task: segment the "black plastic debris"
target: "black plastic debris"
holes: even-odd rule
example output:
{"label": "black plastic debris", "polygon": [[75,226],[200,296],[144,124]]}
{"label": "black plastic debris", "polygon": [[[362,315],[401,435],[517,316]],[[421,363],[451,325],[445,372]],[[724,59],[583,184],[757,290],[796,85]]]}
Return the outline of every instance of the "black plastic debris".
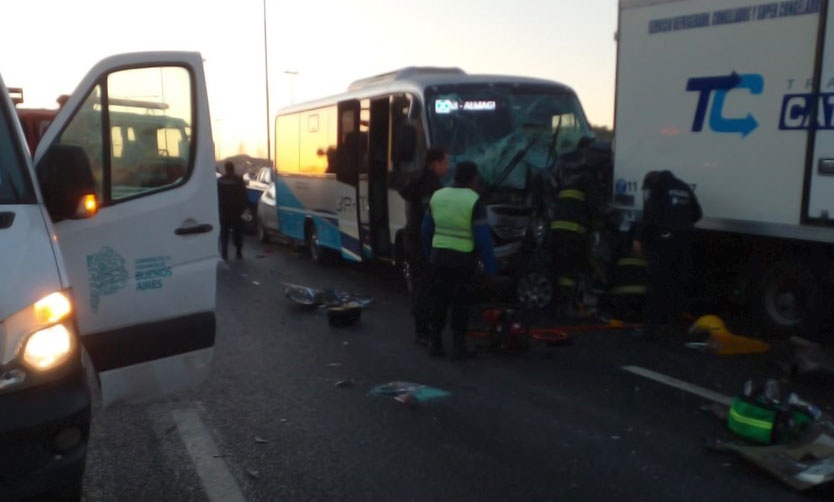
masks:
{"label": "black plastic debris", "polygon": [[319,289],[306,286],[286,283],[284,290],[285,297],[297,304],[310,307],[315,306],[324,308],[341,307],[349,306],[363,308],[368,306],[375,301],[372,297],[337,290],[332,288],[324,289]]}
{"label": "black plastic debris", "polygon": [[358,322],[361,317],[362,308],[357,305],[345,305],[339,306],[329,307],[325,309],[327,314],[329,324],[334,327],[348,327]]}
{"label": "black plastic debris", "polygon": [[356,324],[361,318],[362,309],[375,302],[372,297],[350,293],[333,289],[320,289],[294,284],[285,284],[284,293],[286,298],[299,305],[307,307],[316,307],[327,316],[329,324],[334,327],[347,327]]}

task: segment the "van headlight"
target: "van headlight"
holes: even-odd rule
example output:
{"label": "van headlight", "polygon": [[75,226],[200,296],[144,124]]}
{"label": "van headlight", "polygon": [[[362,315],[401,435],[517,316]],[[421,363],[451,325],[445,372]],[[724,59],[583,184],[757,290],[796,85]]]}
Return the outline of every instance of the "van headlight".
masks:
{"label": "van headlight", "polygon": [[63,291],[49,294],[40,300],[5,319],[2,324],[2,344],[0,344],[0,392],[31,385],[56,378],[64,374],[70,360],[77,354],[77,342],[72,315],[72,303],[67,292]]}
{"label": "van headlight", "polygon": [[36,370],[45,371],[61,364],[70,356],[72,349],[72,336],[69,330],[61,323],[44,329],[31,334],[26,340],[22,357],[23,361],[27,366]]}

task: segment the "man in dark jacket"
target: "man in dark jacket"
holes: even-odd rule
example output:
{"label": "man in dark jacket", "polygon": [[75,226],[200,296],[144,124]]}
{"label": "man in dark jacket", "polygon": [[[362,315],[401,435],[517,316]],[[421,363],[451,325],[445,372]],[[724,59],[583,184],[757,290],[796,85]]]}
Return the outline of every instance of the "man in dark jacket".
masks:
{"label": "man in dark jacket", "polygon": [[430,298],[431,276],[428,264],[428,257],[424,254],[420,234],[422,222],[431,197],[436,191],[443,187],[441,179],[448,172],[448,157],[442,148],[429,148],[425,155],[424,168],[411,179],[408,184],[398,192],[406,200],[407,222],[404,234],[404,250],[409,269],[411,285],[412,308],[415,324],[415,342],[426,346],[430,333],[430,317],[431,305]]}
{"label": "man in dark jacket", "polygon": [[242,236],[243,222],[241,215],[246,207],[247,201],[246,186],[242,178],[235,173],[234,162],[228,161],[224,164],[225,174],[218,179],[218,198],[220,222],[220,240],[221,256],[225,261],[228,257],[228,245],[229,235],[231,231],[233,243],[236,249],[236,259],[242,259],[242,250],[243,240]]}
{"label": "man in dark jacket", "polygon": [[491,232],[484,207],[475,189],[479,170],[474,162],[457,163],[453,186],[436,191],[430,201],[430,206],[423,220],[422,230],[423,246],[432,266],[431,306],[431,330],[428,353],[435,356],[443,355],[442,333],[445,327],[447,312],[451,309],[451,329],[453,336],[453,358],[462,359],[470,355],[467,349],[465,339],[469,318],[469,309],[474,300],[471,285],[472,279],[478,268],[478,257],[483,263],[485,272],[491,277],[495,276],[497,267],[494,252]]}
{"label": "man in dark jacket", "polygon": [[651,337],[658,335],[661,328],[668,327],[686,310],[693,277],[692,234],[694,226],[702,217],[701,207],[692,189],[688,184],[674,176],[671,171],[650,171],[644,178],[642,187],[644,200],[642,220],[636,232],[635,250],[644,253],[648,262],[648,276],[646,308],[647,335]]}

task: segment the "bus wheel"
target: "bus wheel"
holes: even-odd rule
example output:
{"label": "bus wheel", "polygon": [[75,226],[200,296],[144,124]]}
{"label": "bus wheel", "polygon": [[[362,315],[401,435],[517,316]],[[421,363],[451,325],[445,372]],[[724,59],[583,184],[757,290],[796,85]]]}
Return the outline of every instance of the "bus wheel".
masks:
{"label": "bus wheel", "polygon": [[822,286],[818,279],[802,261],[792,259],[777,262],[770,265],[762,275],[757,287],[753,305],[755,317],[765,333],[772,336],[786,336],[792,334],[799,334],[803,336],[815,336],[822,316]]}
{"label": "bus wheel", "polygon": [[324,264],[326,261],[326,252],[320,242],[317,230],[316,225],[313,223],[309,225],[308,238],[308,249],[312,260],[318,264]]}

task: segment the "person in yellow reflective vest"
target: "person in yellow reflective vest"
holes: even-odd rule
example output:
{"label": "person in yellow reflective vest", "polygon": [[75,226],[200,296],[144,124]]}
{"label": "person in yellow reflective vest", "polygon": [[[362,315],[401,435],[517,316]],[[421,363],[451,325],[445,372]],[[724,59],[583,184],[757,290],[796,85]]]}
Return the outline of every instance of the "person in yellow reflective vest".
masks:
{"label": "person in yellow reflective vest", "polygon": [[495,276],[497,268],[491,233],[488,223],[485,209],[475,189],[478,181],[478,169],[476,163],[465,161],[457,164],[452,186],[436,191],[432,197],[421,228],[424,250],[429,258],[432,274],[431,297],[431,329],[428,349],[431,356],[441,356],[445,353],[442,341],[442,334],[446,324],[447,313],[451,311],[450,327],[453,335],[453,358],[462,359],[471,355],[467,348],[465,339],[469,318],[469,312],[474,296],[471,286],[472,279],[478,268],[478,258],[482,261],[486,273],[491,277]]}
{"label": "person in yellow reflective vest", "polygon": [[564,156],[557,168],[557,178],[558,188],[550,226],[551,246],[554,266],[556,271],[557,299],[557,308],[563,317],[576,317],[582,314],[583,299],[580,297],[579,284],[581,277],[591,281],[593,272],[589,259],[589,237],[592,230],[601,229],[605,203],[597,170],[586,164],[583,152],[579,149],[576,153]]}

